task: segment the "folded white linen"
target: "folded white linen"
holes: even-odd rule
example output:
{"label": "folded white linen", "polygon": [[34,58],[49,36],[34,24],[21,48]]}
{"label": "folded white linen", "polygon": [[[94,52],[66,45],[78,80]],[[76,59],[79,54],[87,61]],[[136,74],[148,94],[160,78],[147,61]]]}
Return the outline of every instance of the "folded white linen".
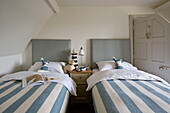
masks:
{"label": "folded white linen", "polygon": [[45,77],[57,78],[57,79],[52,81],[52,82],[56,82],[64,85],[69,91],[72,95],[77,96],[76,91],[76,86],[77,86],[75,82],[67,75],[69,74],[65,74],[54,72],[43,72],[27,71],[20,71],[22,72],[18,72],[11,74],[6,75],[0,78],[0,82],[12,80],[21,80],[29,76],[31,76],[35,74],[40,74]]}
{"label": "folded white linen", "polygon": [[166,81],[159,77],[145,72],[140,70],[134,70],[118,69],[111,69],[113,70],[109,70],[101,71],[97,72],[91,75],[87,80],[88,87],[87,87],[86,91],[88,91],[97,83],[104,80],[117,79],[132,79],[147,80],[159,80],[169,85]]}

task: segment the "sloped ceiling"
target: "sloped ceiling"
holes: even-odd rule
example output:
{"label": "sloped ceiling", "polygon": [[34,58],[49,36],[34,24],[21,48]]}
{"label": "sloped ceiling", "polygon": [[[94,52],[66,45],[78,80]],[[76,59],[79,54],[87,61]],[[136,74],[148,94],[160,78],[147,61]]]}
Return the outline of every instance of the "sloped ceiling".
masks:
{"label": "sloped ceiling", "polygon": [[132,7],[130,6],[135,7],[133,6],[138,7],[149,7],[153,5],[158,2],[163,1],[165,0],[56,0],[57,2],[60,6],[69,7],[109,7],[107,6],[112,7],[128,7],[126,6],[130,7],[128,6]]}
{"label": "sloped ceiling", "polygon": [[158,6],[154,9],[157,13],[165,19],[170,23],[170,0],[168,0],[162,4]]}
{"label": "sloped ceiling", "polygon": [[47,4],[46,0],[0,0],[0,57],[3,56],[19,54],[21,54],[26,47],[30,41],[37,33],[49,19],[52,16],[53,12]]}

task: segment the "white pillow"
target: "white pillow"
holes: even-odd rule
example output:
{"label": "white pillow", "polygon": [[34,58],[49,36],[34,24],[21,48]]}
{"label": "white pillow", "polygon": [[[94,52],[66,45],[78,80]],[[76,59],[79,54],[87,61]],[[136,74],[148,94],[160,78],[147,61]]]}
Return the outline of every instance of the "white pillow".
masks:
{"label": "white pillow", "polygon": [[116,65],[114,61],[100,61],[95,63],[98,65],[100,71],[108,70],[113,69],[117,68],[116,67]]}
{"label": "white pillow", "polygon": [[[114,69],[116,69],[116,65],[114,61],[100,61],[95,63],[98,65],[100,71]],[[125,61],[124,60],[122,64],[123,68],[123,69],[130,70],[134,70],[132,71],[139,70],[131,64]]]}
{"label": "white pillow", "polygon": [[130,70],[134,70],[132,71],[139,70],[131,64],[127,62],[123,61],[122,65],[123,67],[123,69]]}
{"label": "white pillow", "polygon": [[50,73],[51,72],[58,72],[64,74],[63,67],[64,65],[65,67],[65,63],[63,62],[50,62],[48,66],[49,66]]}
{"label": "white pillow", "polygon": [[[49,71],[52,72],[56,72],[64,74],[63,67],[64,65],[65,67],[65,63],[63,62],[51,62],[47,65],[49,66]],[[42,66],[42,62],[36,62],[35,64],[30,67],[28,71],[36,71],[40,70]]]}
{"label": "white pillow", "polygon": [[42,66],[42,62],[35,62],[34,65],[33,65],[27,70],[30,71],[36,71],[40,70]]}

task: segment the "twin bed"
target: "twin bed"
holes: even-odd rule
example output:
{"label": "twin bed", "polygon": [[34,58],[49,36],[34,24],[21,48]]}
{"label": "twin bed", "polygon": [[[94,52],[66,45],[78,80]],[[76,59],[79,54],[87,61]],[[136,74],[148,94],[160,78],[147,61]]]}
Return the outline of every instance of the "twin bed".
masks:
{"label": "twin bed", "polygon": [[[132,78],[132,80],[129,76],[129,78],[119,79],[119,78],[128,73],[128,74],[132,74],[132,72],[122,72],[114,71],[114,73],[120,73],[119,77],[115,78],[113,76],[117,76],[118,75],[114,75],[110,78],[110,76],[106,79],[99,82],[98,82],[93,86],[92,91],[93,102],[95,110],[96,113],[147,113],[154,113],[152,112],[159,113],[169,113],[170,111],[170,86],[166,85],[167,84],[160,82],[163,80],[154,80],[140,79],[136,78],[136,79]],[[101,76],[100,73],[96,73],[96,74],[91,76]],[[106,78],[107,74],[106,74],[104,78]],[[94,82],[95,81],[91,80],[91,82],[93,81]],[[90,77],[89,80],[90,82]]]}
{"label": "twin bed", "polygon": [[[170,86],[167,82],[160,78],[154,75],[144,72],[129,64],[130,60],[130,45],[129,40],[110,40],[112,39],[105,40],[99,39],[91,40],[91,51],[92,64],[91,64],[93,68],[97,68],[96,63],[99,69],[98,71],[97,71],[87,79],[88,86],[87,91],[92,90],[92,95],[94,108],[96,113],[154,113],[152,112],[159,113],[170,113]],[[113,56],[117,58],[121,58],[126,61],[122,62],[123,69],[112,69],[115,68],[113,60],[110,60]]]}
{"label": "twin bed", "polygon": [[27,88],[22,88],[21,83],[20,81],[11,81],[7,82],[4,82],[0,84],[1,88],[1,94],[0,109],[1,113],[14,113],[12,112],[21,113],[26,113],[24,112],[31,113],[35,113],[39,112],[40,113],[50,113],[48,112],[55,113],[65,113],[66,111],[69,97],[69,93],[65,86],[61,85],[63,84],[55,83],[50,83],[43,85],[31,86]]}
{"label": "twin bed", "polygon": [[[3,113],[13,113],[11,112],[22,113],[26,112],[29,113],[65,113],[67,109],[67,107],[69,100],[70,94],[75,95],[76,95],[76,85],[72,79],[66,74],[63,73],[62,67],[63,62],[67,62],[68,61],[71,49],[70,47],[71,41],[69,40],[38,40],[34,39],[33,41],[32,39],[32,55],[33,63],[36,63],[28,70],[30,71],[23,71],[7,75],[1,78],[0,79],[0,112]],[[47,76],[55,77],[59,80],[58,81],[52,82],[47,83],[43,85],[30,86],[25,88],[22,87],[22,79],[28,76],[30,76],[38,73]],[[37,72],[41,67],[42,65],[40,61],[39,63],[41,56],[45,59],[50,61],[49,66],[49,67],[51,71],[49,72],[45,72],[41,73]]]}
{"label": "twin bed", "polygon": [[[168,84],[162,79],[158,77],[139,70],[135,67],[128,63],[130,60],[130,44],[129,40],[97,39],[93,39],[91,42],[91,65],[93,69],[100,67],[92,76],[88,78],[87,82],[88,84],[87,91],[92,90],[92,95],[94,108],[96,113],[126,113],[130,112],[135,113],[141,112],[150,113],[154,112],[161,113],[166,113],[170,112],[170,85]],[[63,62],[67,62],[69,58],[70,52],[70,40],[32,40],[33,54],[33,63],[36,63],[29,70],[8,75],[1,78],[0,89],[0,112],[9,113],[14,112],[18,113],[21,112],[36,113],[34,112],[47,113],[49,112],[54,113],[65,113],[67,108],[68,103],[70,94],[76,95],[76,85],[68,75],[64,74],[61,70]],[[25,77],[37,73],[37,70],[40,68],[37,62],[42,57],[49,60],[54,62],[50,63],[52,72],[46,73],[40,73],[45,75],[59,78],[58,82],[53,82],[47,83],[43,85],[31,86],[24,89],[21,84],[21,80]],[[121,58],[125,60],[122,64],[124,69],[113,69],[115,64],[112,60],[110,60],[113,56],[117,58]],[[48,51],[52,49],[56,51]]]}

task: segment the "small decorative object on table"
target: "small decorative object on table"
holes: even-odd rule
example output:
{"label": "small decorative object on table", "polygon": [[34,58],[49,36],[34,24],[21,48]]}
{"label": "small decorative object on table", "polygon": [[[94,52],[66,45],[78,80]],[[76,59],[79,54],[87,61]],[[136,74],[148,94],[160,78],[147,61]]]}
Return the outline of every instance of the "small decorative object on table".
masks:
{"label": "small decorative object on table", "polygon": [[69,71],[71,71],[75,69],[74,64],[74,60],[72,59],[68,61],[70,62],[65,66],[64,67],[64,72],[67,73]]}
{"label": "small decorative object on table", "polygon": [[79,53],[79,54],[81,57],[81,67],[82,65],[82,58],[84,55],[84,51],[82,47],[81,46]]}
{"label": "small decorative object on table", "polygon": [[74,61],[74,67],[77,68],[78,68],[78,63],[77,54],[73,48],[71,55],[71,57]]}
{"label": "small decorative object on table", "polygon": [[81,71],[85,71],[89,69],[90,68],[86,66],[82,66],[76,69],[76,71],[80,72]]}

